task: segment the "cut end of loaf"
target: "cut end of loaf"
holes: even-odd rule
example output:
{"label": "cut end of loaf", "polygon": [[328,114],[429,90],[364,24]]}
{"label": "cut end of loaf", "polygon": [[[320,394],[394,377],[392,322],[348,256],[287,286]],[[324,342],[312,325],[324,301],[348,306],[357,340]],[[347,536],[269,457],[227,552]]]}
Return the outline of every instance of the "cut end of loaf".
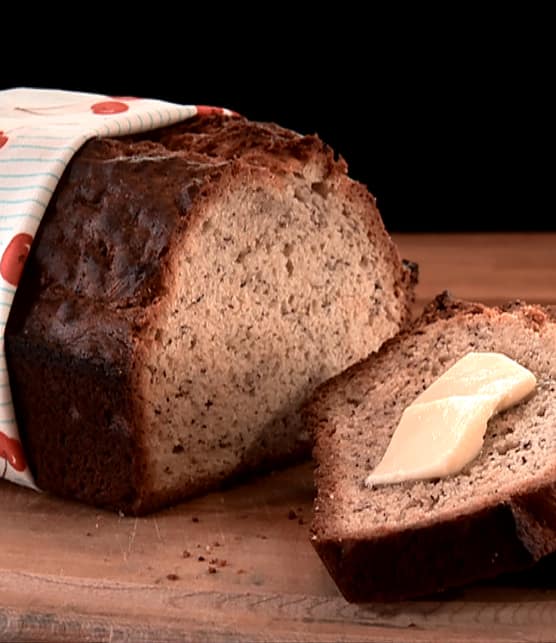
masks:
{"label": "cut end of loaf", "polygon": [[[556,385],[556,329],[549,310],[517,303],[501,310],[453,300],[443,294],[428,308],[413,329],[388,342],[378,354],[322,387],[308,410],[316,440],[315,453],[318,496],[315,505],[314,544],[344,593],[352,600],[405,597],[436,591],[525,566],[556,548],[556,522],[552,516],[556,505],[556,410],[552,404]],[[366,476],[380,460],[405,408],[427,387],[462,356],[471,351],[492,351],[504,353],[533,372],[539,381],[531,398],[490,420],[482,450],[459,474],[440,479],[399,483],[370,489],[363,484]]]}
{"label": "cut end of loaf", "polygon": [[250,167],[239,180],[230,174],[219,189],[218,198],[212,197],[192,216],[192,222],[174,259],[170,295],[151,331],[147,363],[140,386],[145,400],[145,421],[155,429],[146,432],[152,494],[159,497],[182,497],[205,491],[241,473],[260,470],[309,455],[310,439],[300,420],[298,409],[317,385],[369,354],[396,333],[407,317],[408,292],[401,282],[405,273],[392,271],[390,249],[387,243],[377,242],[381,234],[370,217],[368,196],[346,192],[346,177],[336,174],[327,177],[318,162],[293,175],[277,177]]}

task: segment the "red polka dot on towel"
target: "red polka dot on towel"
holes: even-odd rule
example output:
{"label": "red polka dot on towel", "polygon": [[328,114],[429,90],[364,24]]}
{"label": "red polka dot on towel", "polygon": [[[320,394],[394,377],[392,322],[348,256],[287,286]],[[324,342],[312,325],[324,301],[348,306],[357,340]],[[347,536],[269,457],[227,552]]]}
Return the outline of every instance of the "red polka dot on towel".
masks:
{"label": "red polka dot on towel", "polygon": [[26,463],[22,446],[19,440],[9,437],[0,431],[0,458],[4,459],[17,471],[24,471],[26,467]]}
{"label": "red polka dot on towel", "polygon": [[19,233],[12,238],[5,250],[0,261],[0,274],[4,280],[12,285],[17,286],[21,277],[23,271],[24,265],[30,250],[31,244],[33,240],[32,236],[26,233]]}
{"label": "red polka dot on towel", "polygon": [[120,101],[104,101],[93,104],[91,107],[92,112],[96,114],[103,115],[116,114],[124,112],[130,109],[128,105]]}

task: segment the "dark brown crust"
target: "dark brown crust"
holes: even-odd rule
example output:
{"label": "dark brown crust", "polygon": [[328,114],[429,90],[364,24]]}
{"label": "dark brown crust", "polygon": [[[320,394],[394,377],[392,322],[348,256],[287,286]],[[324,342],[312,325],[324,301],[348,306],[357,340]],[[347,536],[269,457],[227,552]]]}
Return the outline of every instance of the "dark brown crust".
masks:
{"label": "dark brown crust", "polygon": [[312,543],[345,598],[351,602],[393,601],[428,595],[476,581],[495,577],[503,573],[522,570],[531,566],[543,556],[556,550],[556,484],[552,484],[473,514],[419,529],[402,531],[375,541],[340,539],[329,536],[318,520],[312,527]]}
{"label": "dark brown crust", "polygon": [[418,333],[427,325],[441,319],[479,315],[499,317],[504,311],[518,315],[536,330],[556,319],[551,308],[516,301],[499,308],[491,308],[482,304],[453,299],[446,291],[433,300],[410,328],[387,342],[378,353],[354,366],[319,388],[305,410],[307,421],[315,437],[314,457],[316,462],[315,481],[317,492],[312,529],[312,543],[345,598],[352,602],[399,600],[430,594],[478,580],[492,578],[506,572],[518,571],[531,566],[542,557],[556,550],[556,482],[552,478],[492,506],[484,506],[465,516],[455,516],[449,520],[372,538],[349,539],[333,532],[328,526],[327,512],[333,511],[333,503],[329,497],[332,492],[330,472],[323,474],[331,447],[327,442],[330,436],[326,426],[320,425],[318,406],[326,397],[328,391],[333,391],[373,360],[386,358],[409,333]]}
{"label": "dark brown crust", "polygon": [[[262,169],[270,178],[300,173],[308,161],[320,164],[324,176],[348,182],[345,163],[315,136],[302,136],[272,124],[253,123],[245,119],[214,116],[194,119],[150,133],[119,139],[97,139],[85,144],[69,165],[50,203],[27,262],[6,329],[6,351],[16,411],[31,468],[41,489],[129,513],[144,513],[185,497],[187,490],[154,497],[146,476],[140,404],[136,404],[136,373],[141,363],[142,339],[168,286],[169,265],[193,219],[228,180],[248,180],[252,169]],[[369,223],[373,235],[392,259],[392,266],[400,265],[397,286],[408,316],[414,282],[414,271],[403,267],[379,217]],[[350,181],[348,189],[375,203],[364,187]]]}
{"label": "dark brown crust", "polygon": [[18,423],[31,468],[41,488],[68,498],[89,501],[93,498],[99,506],[114,506],[117,498],[117,507],[128,510],[137,505],[143,464],[136,417],[134,411],[128,377],[129,369],[116,368],[108,362],[94,362],[59,352],[51,346],[33,341],[21,336],[13,336],[7,346],[7,356],[11,365],[10,378]]}

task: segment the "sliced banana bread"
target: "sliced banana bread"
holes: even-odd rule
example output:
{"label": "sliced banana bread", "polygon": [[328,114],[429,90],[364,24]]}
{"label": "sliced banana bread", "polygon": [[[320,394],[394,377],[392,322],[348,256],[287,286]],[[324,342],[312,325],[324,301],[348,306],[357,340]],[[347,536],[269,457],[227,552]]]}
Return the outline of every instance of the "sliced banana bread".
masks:
{"label": "sliced banana bread", "polygon": [[[550,309],[518,302],[499,308],[454,300],[444,293],[431,304],[411,328],[385,344],[380,351],[320,387],[307,409],[308,420],[315,437],[316,491],[312,542],[344,596],[351,601],[393,600],[427,594],[527,567],[556,548],[556,323]],[[404,409],[450,366],[470,351],[501,351],[533,372],[539,382],[532,398],[490,419],[482,451],[460,473],[441,479],[411,481],[369,488],[363,482],[383,456]]]}

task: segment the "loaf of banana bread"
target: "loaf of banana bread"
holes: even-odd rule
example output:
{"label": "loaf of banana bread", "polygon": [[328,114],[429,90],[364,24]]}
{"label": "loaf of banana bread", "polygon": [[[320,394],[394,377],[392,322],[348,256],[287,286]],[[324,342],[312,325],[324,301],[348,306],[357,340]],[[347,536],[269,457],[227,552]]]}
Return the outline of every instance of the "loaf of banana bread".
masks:
{"label": "loaf of banana bread", "polygon": [[309,438],[300,421],[299,407],[317,385],[369,354],[398,332],[408,317],[416,271],[402,262],[367,189],[347,176],[345,163],[315,136],[302,136],[274,125],[251,122],[241,117],[205,116],[141,135],[89,140],[72,159],[49,205],[24,270],[6,330],[6,352],[17,418],[28,461],[40,489],[124,512],[143,513],[208,490],[240,474],[273,467],[309,453]]}

